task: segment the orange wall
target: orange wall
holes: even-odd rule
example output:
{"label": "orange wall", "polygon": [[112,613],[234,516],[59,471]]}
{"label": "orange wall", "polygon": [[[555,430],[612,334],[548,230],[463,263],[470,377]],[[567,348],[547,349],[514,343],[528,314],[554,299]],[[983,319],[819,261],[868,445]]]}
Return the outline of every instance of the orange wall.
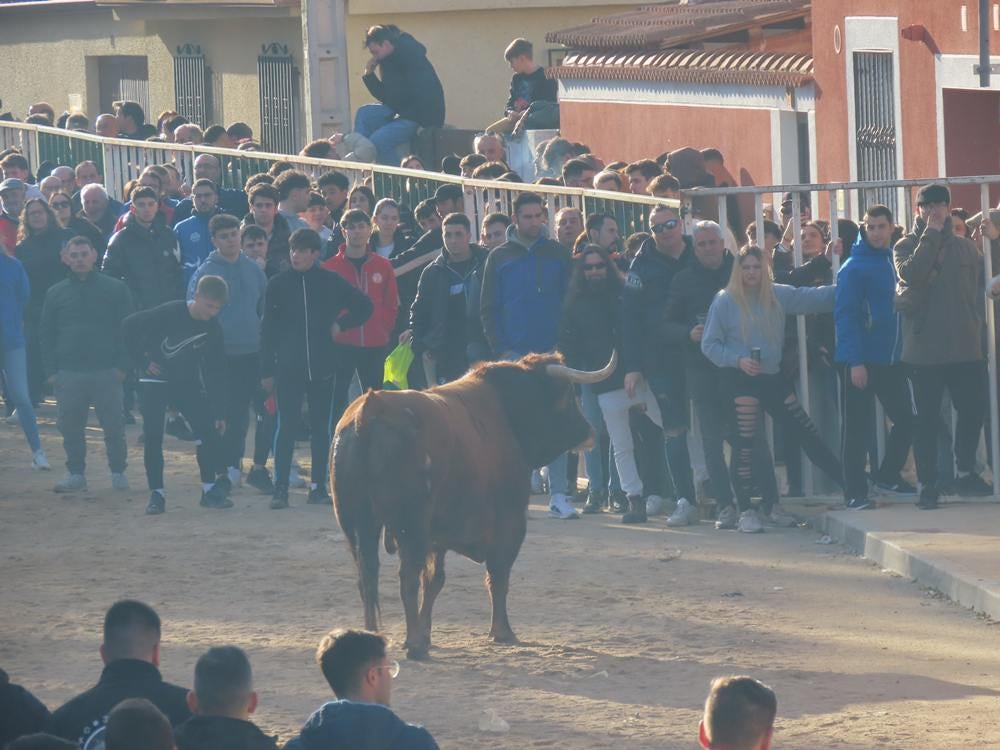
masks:
{"label": "orange wall", "polygon": [[[845,16],[898,16],[900,29],[912,25],[922,25],[927,28],[940,51],[947,54],[978,54],[978,2],[971,0],[812,0],[813,53],[819,94],[816,111],[818,127],[818,170],[820,182],[849,180],[848,143],[848,125],[845,52],[836,53],[834,47],[834,27],[839,26],[843,34]],[[925,43],[901,39],[899,60],[901,85],[902,127],[905,177],[912,179],[938,175],[937,150],[934,55]],[[968,32],[961,32],[960,9],[964,3],[968,10]],[[1000,32],[991,32],[991,46],[994,51],[1000,50]]]}
{"label": "orange wall", "polygon": [[589,145],[594,153],[606,161],[632,161],[643,158],[654,158],[664,152],[690,146],[701,149],[711,147],[719,149],[725,157],[727,169],[740,181],[740,170],[746,169],[753,184],[771,184],[770,111],[728,108],[716,108],[647,104],[629,104],[563,101],[560,105],[561,134],[566,138]]}

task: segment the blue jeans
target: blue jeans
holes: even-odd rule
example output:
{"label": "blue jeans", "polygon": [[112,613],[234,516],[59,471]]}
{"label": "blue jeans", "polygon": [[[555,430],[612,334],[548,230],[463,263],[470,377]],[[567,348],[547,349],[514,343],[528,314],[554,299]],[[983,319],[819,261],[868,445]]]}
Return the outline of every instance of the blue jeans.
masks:
{"label": "blue jeans", "polygon": [[354,130],[372,141],[377,150],[378,163],[391,166],[399,166],[398,147],[403,144],[409,144],[419,127],[417,122],[397,117],[392,109],[382,104],[368,104],[358,108],[355,117]]}
{"label": "blue jeans", "polygon": [[580,396],[581,408],[585,417],[595,433],[594,447],[584,453],[585,463],[591,491],[606,491],[608,483],[603,464],[601,436],[608,434],[600,407],[592,386],[583,383],[580,387]]}
{"label": "blue jeans", "polygon": [[8,395],[17,411],[21,426],[29,446],[33,452],[41,448],[35,415],[29,393],[27,367],[27,356],[25,348],[3,351],[3,372]]}

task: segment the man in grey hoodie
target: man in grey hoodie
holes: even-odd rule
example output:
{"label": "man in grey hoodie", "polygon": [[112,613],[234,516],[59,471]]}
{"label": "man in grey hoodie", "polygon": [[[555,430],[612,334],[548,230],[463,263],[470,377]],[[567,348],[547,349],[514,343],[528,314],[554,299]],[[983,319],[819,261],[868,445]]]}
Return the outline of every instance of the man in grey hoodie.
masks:
{"label": "man in grey hoodie", "polygon": [[223,450],[229,482],[236,487],[241,481],[241,465],[249,422],[249,408],[256,391],[259,378],[260,327],[267,279],[262,269],[241,252],[240,221],[230,214],[219,214],[210,219],[209,231],[214,249],[203,264],[192,275],[188,290],[188,300],[193,298],[199,279],[206,275],[221,276],[229,286],[229,301],[217,316],[222,327],[226,365],[226,403],[224,411],[226,428],[223,437]]}

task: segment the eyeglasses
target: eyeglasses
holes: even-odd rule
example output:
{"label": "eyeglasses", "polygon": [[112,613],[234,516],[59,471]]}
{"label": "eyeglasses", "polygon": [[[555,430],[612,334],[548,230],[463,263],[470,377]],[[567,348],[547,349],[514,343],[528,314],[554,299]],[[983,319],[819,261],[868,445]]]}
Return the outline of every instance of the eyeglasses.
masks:
{"label": "eyeglasses", "polygon": [[52,208],[57,210],[71,207],[71,202],[55,202],[50,204]]}
{"label": "eyeglasses", "polygon": [[393,679],[397,678],[400,672],[400,665],[398,661],[394,660],[385,665],[381,665],[374,668],[379,669],[384,669],[388,670],[390,678]]}
{"label": "eyeglasses", "polygon": [[666,231],[675,229],[679,223],[679,219],[672,219],[665,222],[652,225],[651,230],[655,233],[660,233]]}
{"label": "eyeglasses", "polygon": [[585,271],[602,270],[606,268],[606,263],[602,262],[597,263],[587,263],[583,266]]}

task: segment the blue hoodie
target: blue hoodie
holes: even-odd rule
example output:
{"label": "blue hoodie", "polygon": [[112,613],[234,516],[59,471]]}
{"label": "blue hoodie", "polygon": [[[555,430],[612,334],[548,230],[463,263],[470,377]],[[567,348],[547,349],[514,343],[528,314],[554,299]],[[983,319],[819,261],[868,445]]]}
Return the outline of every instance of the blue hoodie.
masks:
{"label": "blue hoodie", "polygon": [[864,364],[885,365],[897,363],[900,359],[902,344],[899,317],[894,308],[894,301],[897,279],[891,249],[876,250],[870,247],[860,234],[851,251],[851,255],[841,268],[837,276],[836,297],[834,314],[836,329],[836,361],[851,366]]}
{"label": "blue hoodie", "polygon": [[28,301],[30,292],[28,277],[21,262],[0,250],[0,351],[9,351],[24,348],[26,344],[24,332],[23,313]]}
{"label": "blue hoodie", "polygon": [[438,745],[426,729],[404,722],[385,706],[344,700],[327,702],[309,717],[298,735],[287,742],[283,750],[438,750]]}
{"label": "blue hoodie", "polygon": [[266,276],[256,263],[241,252],[236,262],[230,263],[217,251],[212,251],[206,260],[192,274],[188,286],[187,299],[192,301],[201,276],[212,275],[222,277],[228,285],[229,300],[219,313],[218,319],[222,328],[225,354],[231,356],[254,354],[260,351],[261,319],[263,312],[263,303],[267,282]]}

